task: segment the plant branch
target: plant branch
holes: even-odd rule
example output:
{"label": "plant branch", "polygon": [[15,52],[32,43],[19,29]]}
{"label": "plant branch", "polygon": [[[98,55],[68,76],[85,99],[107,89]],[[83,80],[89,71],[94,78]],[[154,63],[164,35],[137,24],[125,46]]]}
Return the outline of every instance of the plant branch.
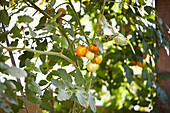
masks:
{"label": "plant branch", "polygon": [[60,4],[55,8],[55,9],[62,5],[67,4],[69,4],[69,2],[65,2]]}
{"label": "plant branch", "polygon": [[46,52],[32,49],[27,48],[23,48],[11,47],[4,47],[0,46],[0,48],[5,49],[9,50],[7,51],[18,50],[24,50],[29,52],[33,52],[34,54],[34,52],[38,54],[45,55],[51,55],[58,56],[66,60],[72,64],[73,64],[73,66],[77,69],[79,69],[77,65],[76,66],[75,61],[74,63],[71,59],[64,55],[60,53],[54,52]]}
{"label": "plant branch", "polygon": [[104,8],[106,1],[107,0],[104,0],[103,4],[101,8],[100,12],[97,17],[97,22],[95,28],[95,30],[93,35],[92,44],[96,36],[96,32],[98,31],[99,27],[98,26],[99,22],[99,18],[102,13],[104,12]]}
{"label": "plant branch", "polygon": [[[13,66],[16,66],[15,60],[12,52],[13,51],[9,51],[10,58]],[[24,94],[22,91],[20,91],[24,102],[26,108],[26,112],[29,113],[28,110],[27,104],[25,99]],[[6,36],[6,41],[8,48],[10,46],[8,38]],[[4,32],[6,32],[5,28],[3,23],[2,22],[2,27]],[[18,81],[21,85],[21,80],[19,78],[15,78],[17,79],[17,83]]]}
{"label": "plant branch", "polygon": [[34,4],[35,3],[31,1],[33,0],[25,0],[27,1],[37,10],[45,16],[50,19],[52,18],[45,12],[46,11],[41,10],[38,6]]}
{"label": "plant branch", "polygon": [[71,0],[69,0],[69,3],[76,17],[76,19],[78,23],[80,30],[83,34],[86,40],[88,45],[89,45],[89,43],[88,38],[83,30],[83,29],[80,22],[79,16],[78,16],[72,3]]}

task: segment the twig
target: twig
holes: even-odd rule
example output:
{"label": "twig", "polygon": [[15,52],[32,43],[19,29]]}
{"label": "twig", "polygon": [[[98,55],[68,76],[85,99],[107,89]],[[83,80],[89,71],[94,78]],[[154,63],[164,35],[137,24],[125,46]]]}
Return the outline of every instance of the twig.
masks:
{"label": "twig", "polygon": [[64,55],[60,53],[54,52],[46,52],[32,49],[27,48],[23,48],[11,47],[4,47],[0,46],[0,48],[7,49],[8,51],[17,50],[24,50],[29,52],[33,52],[34,54],[34,52],[38,54],[45,55],[51,55],[58,56],[66,60],[72,64],[73,64],[73,66],[77,69],[79,69],[77,65],[76,66],[75,61],[74,63],[71,59]]}
{"label": "twig", "polygon": [[84,32],[82,27],[78,16],[72,3],[71,0],[69,0],[69,3],[76,17],[76,19],[78,23],[80,30],[83,34],[86,40],[88,45],[89,45],[88,37],[86,36],[85,32]]}

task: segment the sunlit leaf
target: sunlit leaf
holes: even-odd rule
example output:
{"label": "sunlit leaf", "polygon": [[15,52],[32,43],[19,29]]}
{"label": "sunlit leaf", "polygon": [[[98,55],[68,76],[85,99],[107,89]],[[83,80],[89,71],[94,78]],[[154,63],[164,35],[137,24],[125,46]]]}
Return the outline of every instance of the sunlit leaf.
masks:
{"label": "sunlit leaf", "polygon": [[87,93],[83,90],[85,89],[77,89],[76,92],[76,96],[78,100],[79,103],[83,106],[87,108],[88,106]]}
{"label": "sunlit leaf", "polygon": [[62,79],[71,83],[72,81],[71,76],[67,74],[66,70],[62,69],[58,69],[59,73],[59,75]]}
{"label": "sunlit leaf", "polygon": [[26,71],[21,69],[14,66],[12,66],[12,67],[7,69],[6,72],[8,72],[11,76],[19,78],[22,77],[26,77],[27,75]]}
{"label": "sunlit leaf", "polygon": [[71,90],[67,90],[60,88],[58,94],[57,98],[59,101],[63,101],[67,100],[71,97],[72,93]]}
{"label": "sunlit leaf", "polygon": [[96,107],[95,98],[92,93],[89,93],[89,101],[90,107],[94,113],[96,112]]}

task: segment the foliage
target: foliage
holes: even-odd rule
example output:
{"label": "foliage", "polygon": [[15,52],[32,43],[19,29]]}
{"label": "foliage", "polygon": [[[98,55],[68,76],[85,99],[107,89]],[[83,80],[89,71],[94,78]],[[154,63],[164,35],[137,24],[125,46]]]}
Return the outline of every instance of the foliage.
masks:
{"label": "foliage", "polygon": [[[0,3],[0,16],[0,72],[5,75],[2,81],[0,81],[0,107],[6,112],[18,112],[18,110],[23,108],[24,100],[19,99],[16,94],[17,92],[21,92],[24,97],[31,102],[39,105],[44,110],[52,112],[59,112],[59,111],[76,113],[81,112],[99,112],[105,110],[110,111],[121,112],[129,109],[134,110],[135,106],[139,106],[139,110],[142,111],[149,107],[151,112],[157,109],[156,101],[159,96],[166,105],[167,103],[167,96],[164,90],[158,86],[157,73],[155,69],[155,65],[159,57],[159,48],[163,48],[168,46],[168,40],[162,37],[169,37],[164,34],[162,19],[155,15],[155,8],[146,4],[146,1],[142,0],[138,1],[130,0],[131,1],[126,0],[118,2],[110,0],[75,0],[74,2],[80,4],[80,11],[75,10],[75,7],[71,0],[65,2],[56,6],[56,0],[49,0],[43,1],[38,5],[34,5],[38,0],[8,0],[1,0]],[[95,72],[89,72],[86,67],[88,62],[82,57],[76,56],[76,47],[80,45],[84,45],[88,48],[90,44],[96,45],[99,49],[98,53],[90,49],[92,52],[103,56],[103,61],[98,66],[98,70]],[[100,99],[103,93],[102,86],[106,86],[111,98],[103,103],[104,109],[96,109],[95,98]],[[40,13],[39,19],[36,26],[31,25],[36,22],[36,14],[29,15],[27,11],[32,8]],[[87,25],[82,25],[83,20],[88,18],[93,30],[87,29]],[[58,13],[56,10],[65,4],[66,14]],[[19,64],[19,68],[17,68],[14,62],[18,59],[13,59],[13,55],[18,54]],[[7,79],[7,75],[16,77],[18,81]],[[145,63],[143,66],[133,64],[131,61]],[[21,86],[20,77],[24,77],[25,86]],[[13,62],[11,68],[7,62],[10,58]],[[17,15],[17,21],[13,23],[12,17]],[[38,74],[46,77],[45,79],[37,78]],[[45,9],[41,9],[42,4],[46,4]],[[12,108],[5,102],[7,101],[12,104]],[[143,54],[147,55],[147,59],[143,58]],[[54,86],[55,90],[51,90],[50,86]],[[68,66],[73,68],[72,70],[68,70]],[[10,52],[10,57],[5,53]],[[140,73],[136,73],[137,70],[141,70]],[[41,64],[37,63],[40,59]],[[39,83],[36,79],[40,79]],[[94,93],[91,92],[93,88]],[[13,24],[12,28],[9,27]],[[53,104],[55,101],[55,107]]]}

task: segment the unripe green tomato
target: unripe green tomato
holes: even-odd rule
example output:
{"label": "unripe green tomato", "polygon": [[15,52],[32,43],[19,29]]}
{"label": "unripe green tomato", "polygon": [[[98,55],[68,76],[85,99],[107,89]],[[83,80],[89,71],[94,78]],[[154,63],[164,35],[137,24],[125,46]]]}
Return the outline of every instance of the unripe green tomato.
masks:
{"label": "unripe green tomato", "polygon": [[90,62],[87,64],[87,70],[91,72],[93,72],[97,70],[97,64]]}
{"label": "unripe green tomato", "polygon": [[94,57],[94,53],[90,51],[89,50],[86,54],[86,58],[89,60],[92,60]]}

